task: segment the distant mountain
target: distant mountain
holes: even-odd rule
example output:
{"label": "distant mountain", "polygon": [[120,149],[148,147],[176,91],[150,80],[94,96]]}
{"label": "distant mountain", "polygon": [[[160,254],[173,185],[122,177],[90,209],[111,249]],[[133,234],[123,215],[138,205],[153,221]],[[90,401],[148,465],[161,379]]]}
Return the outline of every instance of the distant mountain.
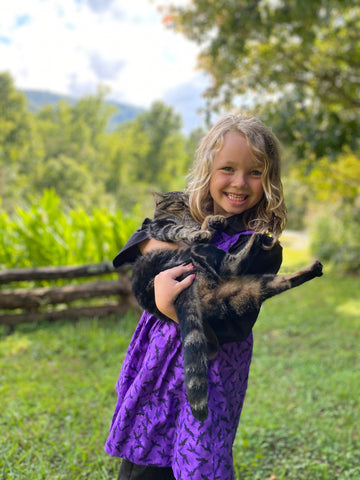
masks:
{"label": "distant mountain", "polygon": [[[75,104],[78,100],[77,98],[69,96],[52,93],[47,91],[29,90],[23,90],[28,102],[28,107],[31,112],[35,112],[39,110],[47,104],[54,104],[62,100],[64,100],[71,104]],[[110,119],[108,127],[110,131],[115,129],[120,123],[132,120],[140,113],[144,111],[144,109],[127,104],[113,101],[106,101],[106,103],[115,107],[117,111]]]}

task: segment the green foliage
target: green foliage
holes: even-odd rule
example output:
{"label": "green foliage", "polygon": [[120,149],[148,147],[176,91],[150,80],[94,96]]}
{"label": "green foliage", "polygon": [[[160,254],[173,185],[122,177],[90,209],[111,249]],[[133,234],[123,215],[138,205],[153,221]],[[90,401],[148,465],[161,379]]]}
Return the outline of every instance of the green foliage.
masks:
{"label": "green foliage", "polygon": [[291,170],[285,177],[283,182],[284,192],[288,214],[288,219],[286,227],[288,229],[301,231],[306,230],[306,214],[311,196],[311,190],[308,184],[296,174],[295,175]]}
{"label": "green foliage", "polygon": [[226,2],[226,9],[222,0],[195,0],[184,5],[165,7],[165,23],[201,45],[198,66],[208,72],[213,82],[205,94],[209,101],[209,110],[233,107],[242,103],[241,95],[245,94],[254,103],[257,114],[261,113],[269,122],[288,145],[294,144],[296,151],[314,152],[320,156],[341,151],[344,145],[359,144],[359,77],[357,73],[360,67],[360,8],[355,0],[280,1],[232,0]]}
{"label": "green foliage", "polygon": [[185,153],[185,142],[181,132],[182,126],[180,116],[174,113],[172,109],[161,102],[155,102],[151,107],[149,111],[141,113],[130,125],[131,130],[136,132],[136,136],[143,137],[143,149],[146,145],[144,154],[138,158],[138,162],[131,164],[132,175],[137,181],[151,185],[156,185],[163,191],[169,191],[182,183],[182,189],[185,186],[183,181],[187,165],[187,157]]}
{"label": "green foliage", "polygon": [[315,164],[309,165],[308,162],[304,162],[305,169],[311,169],[310,173],[307,177],[307,182],[316,192],[316,196],[319,201],[330,203],[339,202],[354,206],[359,201],[360,195],[360,161],[357,154],[350,152],[343,152],[336,160],[332,162],[327,158],[322,158]]}
{"label": "green foliage", "polygon": [[2,166],[8,163],[14,164],[25,152],[30,142],[30,116],[27,111],[25,97],[14,88],[10,74],[0,74],[0,165]]}
{"label": "green foliage", "polygon": [[[226,4],[221,0],[195,0],[182,5],[163,7],[165,24],[180,32],[200,45],[199,66],[211,76],[212,84],[206,92],[209,113],[241,106],[259,116],[272,128],[286,148],[284,185],[289,213],[289,228],[312,227],[315,237],[313,244],[316,254],[327,259],[331,257],[337,266],[359,272],[359,250],[354,239],[358,239],[359,195],[359,108],[360,28],[360,8],[356,0],[320,0],[305,2],[301,0],[283,1],[229,0]],[[323,218],[313,227],[320,210]],[[306,163],[306,169],[302,169],[302,162]]]}
{"label": "green foliage", "polygon": [[36,171],[34,177],[34,186],[38,191],[42,192],[48,189],[56,189],[57,195],[61,198],[63,203],[69,207],[75,207],[82,204],[86,209],[97,202],[96,201],[103,193],[103,186],[95,181],[86,164],[80,162],[63,154],[61,154],[56,158],[50,158],[42,165],[37,165]]}
{"label": "green foliage", "polygon": [[18,201],[21,196],[20,190],[24,176],[30,171],[30,157],[36,163],[39,154],[37,140],[38,140],[31,115],[28,113],[24,96],[16,90],[9,74],[5,73],[0,74],[0,196],[3,207],[7,208]]}
{"label": "green foliage", "polygon": [[[358,380],[359,363],[358,336],[360,325],[358,292],[360,288],[360,279],[333,275],[325,265],[325,276],[267,301],[254,328],[255,344],[248,390],[233,453],[237,480],[285,479],[290,480],[358,480],[360,473],[359,399],[360,387]],[[119,460],[106,455],[103,450],[116,401],[115,382],[138,319],[128,316],[120,319],[84,320],[72,325],[67,321],[19,326],[11,336],[0,335],[0,392],[3,406],[0,415],[0,479],[108,480],[117,478]],[[288,257],[288,238],[285,238],[285,270],[292,270],[302,257],[302,263],[310,260],[305,252],[295,249]]]}
{"label": "green foliage", "polygon": [[0,179],[0,193],[3,207],[12,212],[19,205],[25,208],[32,197],[41,197],[44,190],[53,188],[67,208],[83,207],[88,212],[95,203],[99,207],[111,206],[130,211],[140,202],[151,202],[151,191],[167,191],[185,188],[185,174],[194,152],[188,147],[193,144],[183,136],[180,116],[174,113],[173,109],[161,102],[155,102],[148,111],[141,111],[136,119],[121,124],[115,131],[109,132],[107,127],[114,108],[105,101],[106,90],[100,88],[96,95],[83,97],[77,102],[60,101],[54,104],[46,105],[32,114],[27,111],[25,96],[15,90],[10,75],[4,74],[0,76],[0,112],[4,113],[0,125]]}
{"label": "green foliage", "polygon": [[307,179],[308,184],[314,193],[310,206],[314,209],[312,225],[312,248],[315,254],[322,260],[332,262],[338,270],[356,273],[360,271],[360,161],[356,155],[348,152],[341,155],[334,163],[325,158],[321,159],[312,170]]}
{"label": "green foliage", "polygon": [[[27,264],[82,262],[83,255],[74,247],[61,247],[65,233],[59,233],[53,225],[41,230],[41,220],[36,212],[45,191],[52,189],[60,200],[59,224],[73,224],[60,218],[64,211],[81,211],[83,216],[95,217],[95,213],[117,210],[130,214],[137,205],[142,205],[142,217],[151,216],[153,210],[152,191],[184,190],[189,166],[203,131],[195,131],[186,139],[181,132],[181,118],[167,105],[157,102],[133,120],[120,125],[116,131],[108,132],[107,125],[113,109],[103,100],[107,91],[100,89],[95,96],[84,97],[74,104],[63,101],[45,107],[31,115],[27,110],[24,96],[16,90],[9,74],[0,74],[0,189],[1,207],[11,215],[11,221],[1,212],[1,221],[8,234],[2,235],[3,251],[0,255],[1,264],[14,266],[22,259]],[[314,212],[321,209],[325,218],[339,217],[342,222],[340,231],[357,231],[358,203],[359,163],[356,150],[359,138],[358,99],[353,99],[350,86],[342,88],[329,90],[329,104],[324,104],[326,95],[315,97],[310,87],[293,89],[287,85],[283,99],[278,94],[257,107],[257,113],[273,128],[285,145],[285,170],[284,185],[289,214],[288,228],[303,229],[315,218]],[[274,42],[278,55],[279,39],[294,31],[306,37],[298,55],[302,58],[311,44],[316,55],[326,47],[335,55],[335,45],[331,30],[344,39],[340,49],[347,48],[347,53],[337,66],[343,68],[343,82],[351,70],[346,63],[350,58],[356,65],[358,49],[352,40],[355,29],[347,31],[345,27],[358,21],[358,10],[345,1],[342,7],[330,1],[327,11],[320,0],[307,7],[295,22],[292,11],[280,10],[274,4],[270,12],[262,14],[267,2],[243,2],[244,8],[232,18],[215,0],[201,16],[191,14],[195,33],[197,21],[205,36],[212,15],[224,36],[232,22],[242,22],[245,8],[250,16],[244,32],[260,14],[261,28],[245,38],[241,29],[234,37],[244,40],[243,50],[251,39],[254,43],[254,52],[263,47],[271,58],[267,45],[260,46],[259,34],[264,35],[267,15],[277,21],[265,37]],[[322,257],[331,253],[339,265],[338,251],[348,253],[341,265],[357,271],[357,250],[349,236],[342,236],[339,251],[338,218],[335,226],[324,226],[324,221],[315,229],[314,249]],[[32,223],[33,234],[6,224],[14,222],[15,211],[19,222],[30,223],[31,214],[37,220]],[[328,24],[313,22],[309,12],[321,7],[328,16]],[[27,245],[25,255],[12,255],[12,244],[21,251],[20,244]],[[283,49],[290,49],[284,57],[295,55],[291,45],[284,41]],[[206,4],[193,1],[193,8],[201,10]],[[281,69],[278,82],[286,82]],[[90,258],[98,258],[95,252],[85,254]],[[335,7],[340,12],[334,21]],[[325,46],[320,43],[321,38],[326,39]],[[230,1],[229,12],[235,6]],[[111,222],[103,228],[113,228]],[[332,234],[329,238],[321,230]],[[222,47],[226,54],[227,42]],[[99,257],[104,254],[100,247]],[[232,53],[241,55],[236,49]],[[314,89],[318,87],[314,78]],[[305,27],[309,27],[309,37]]]}
{"label": "green foliage", "polygon": [[106,160],[106,153],[103,148],[103,140],[109,118],[113,109],[104,103],[104,93],[101,89],[96,96],[83,97],[74,105],[64,102],[46,106],[35,115],[36,125],[43,144],[44,155],[36,165],[31,175],[33,192],[51,188],[55,189],[57,193],[68,206],[82,205],[87,208],[104,195],[104,164]]}
{"label": "green foliage", "polygon": [[214,84],[208,92],[208,96],[217,96],[226,104],[238,94],[255,89],[276,93],[285,85],[293,85],[302,91],[318,92],[316,96],[336,104],[341,99],[350,106],[357,104],[358,77],[355,73],[359,65],[358,35],[359,9],[356,0],[319,0],[305,3],[300,0],[280,2],[245,0],[239,2],[234,0],[228,1],[224,9],[222,0],[215,0],[210,3],[203,0],[196,0],[184,6],[171,6],[166,9],[167,15],[171,17],[171,25],[193,40],[203,45],[199,60],[200,65],[211,74]]}
{"label": "green foliage", "polygon": [[301,92],[297,91],[288,94],[276,95],[274,100],[270,100],[264,103],[257,103],[253,109],[257,115],[261,117],[266,124],[271,125],[278,138],[285,144],[291,152],[291,163],[297,163],[303,159],[307,159],[310,165],[320,158],[327,156],[333,160],[341,153],[344,148],[355,150],[359,147],[359,124],[358,115],[354,109],[343,108],[340,103],[333,107],[326,103],[320,103],[317,99],[312,102]]}
{"label": "green foliage", "polygon": [[114,132],[108,135],[104,142],[103,147],[107,153],[107,171],[105,181],[105,189],[115,197],[116,205],[126,208],[132,208],[135,204],[140,202],[146,204],[151,199],[150,192],[158,191],[182,190],[185,186],[185,175],[194,150],[188,150],[189,141],[184,138],[181,132],[181,118],[173,112],[171,108],[160,102],[155,102],[148,111],[142,113],[134,120],[123,124]]}
{"label": "green foliage", "polygon": [[360,204],[355,208],[352,208],[348,205],[339,205],[327,210],[326,215],[319,213],[312,231],[312,249],[317,257],[324,261],[331,262],[337,270],[352,273],[360,273]]}
{"label": "green foliage", "polygon": [[103,209],[93,208],[90,213],[81,208],[76,209],[64,210],[59,198],[51,190],[45,192],[40,201],[34,201],[30,208],[26,209],[17,208],[16,215],[11,216],[2,210],[0,217],[0,265],[6,268],[15,268],[54,265],[71,265],[112,260],[117,251],[122,247],[133,232],[140,225],[141,215],[138,208],[134,209],[128,216],[118,210],[113,213]]}

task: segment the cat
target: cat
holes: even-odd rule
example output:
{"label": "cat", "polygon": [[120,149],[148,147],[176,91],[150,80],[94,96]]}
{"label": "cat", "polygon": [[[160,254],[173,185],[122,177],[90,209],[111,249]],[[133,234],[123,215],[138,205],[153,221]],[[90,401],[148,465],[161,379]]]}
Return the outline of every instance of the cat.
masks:
{"label": "cat", "polygon": [[[184,368],[186,392],[193,416],[201,422],[208,417],[207,390],[207,360],[216,357],[219,346],[219,342],[212,328],[217,326],[236,328],[238,339],[245,340],[249,335],[258,315],[262,303],[268,298],[322,275],[322,264],[316,260],[311,264],[294,273],[285,275],[266,274],[262,275],[246,274],[250,257],[259,249],[264,248],[263,242],[264,236],[260,234],[253,234],[245,247],[236,254],[230,254],[208,243],[182,247],[175,250],[156,250],[139,257],[134,263],[132,271],[132,291],[140,306],[161,320],[172,321],[157,309],[154,296],[154,277],[163,270],[182,264],[192,263],[194,267],[190,273],[196,273],[196,278],[190,286],[179,294],[174,304],[179,324],[184,352]],[[177,197],[178,205],[171,204],[168,224],[166,220],[167,201],[173,197],[165,195],[155,209],[154,220],[149,225],[149,230],[159,240],[189,242],[189,237],[198,242],[209,241],[215,230],[214,225],[222,229],[227,222],[215,217],[213,224],[210,216],[203,228],[192,219],[190,213],[186,211],[186,198]]]}

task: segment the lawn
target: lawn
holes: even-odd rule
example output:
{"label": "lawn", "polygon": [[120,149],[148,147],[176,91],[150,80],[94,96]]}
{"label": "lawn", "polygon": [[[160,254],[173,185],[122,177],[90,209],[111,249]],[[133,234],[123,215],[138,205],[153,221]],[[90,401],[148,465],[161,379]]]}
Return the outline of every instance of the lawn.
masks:
{"label": "lawn", "polygon": [[[358,480],[360,476],[359,400],[360,394],[359,372],[360,368],[359,340],[360,324],[360,277],[339,277],[325,266],[325,276],[267,301],[254,328],[255,346],[247,396],[234,448],[235,466],[238,480]],[[1,400],[0,479],[99,480],[115,480],[120,461],[105,455],[103,448],[115,402],[114,385],[137,319],[134,314],[120,319],[82,320],[75,324],[65,321],[20,326],[9,336],[2,334],[0,338],[0,390]],[[305,240],[284,236],[285,253],[283,271],[290,271],[310,260]]]}

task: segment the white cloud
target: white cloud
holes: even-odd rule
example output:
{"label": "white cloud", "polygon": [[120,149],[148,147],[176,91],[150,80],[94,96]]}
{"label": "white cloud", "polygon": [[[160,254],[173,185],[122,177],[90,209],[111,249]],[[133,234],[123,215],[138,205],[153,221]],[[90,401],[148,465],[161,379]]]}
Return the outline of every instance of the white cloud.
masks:
{"label": "white cloud", "polygon": [[[182,36],[169,31],[163,25],[156,5],[167,4],[166,0],[153,2],[149,0],[30,0],[14,0],[0,3],[0,71],[10,71],[18,88],[41,89],[72,95],[77,94],[94,93],[100,83],[108,85],[111,90],[111,97],[117,100],[147,107],[155,100],[171,96],[174,102],[176,89],[182,90],[182,85],[198,81],[199,73],[195,71],[197,47]],[[194,90],[199,95],[197,86]]]}

